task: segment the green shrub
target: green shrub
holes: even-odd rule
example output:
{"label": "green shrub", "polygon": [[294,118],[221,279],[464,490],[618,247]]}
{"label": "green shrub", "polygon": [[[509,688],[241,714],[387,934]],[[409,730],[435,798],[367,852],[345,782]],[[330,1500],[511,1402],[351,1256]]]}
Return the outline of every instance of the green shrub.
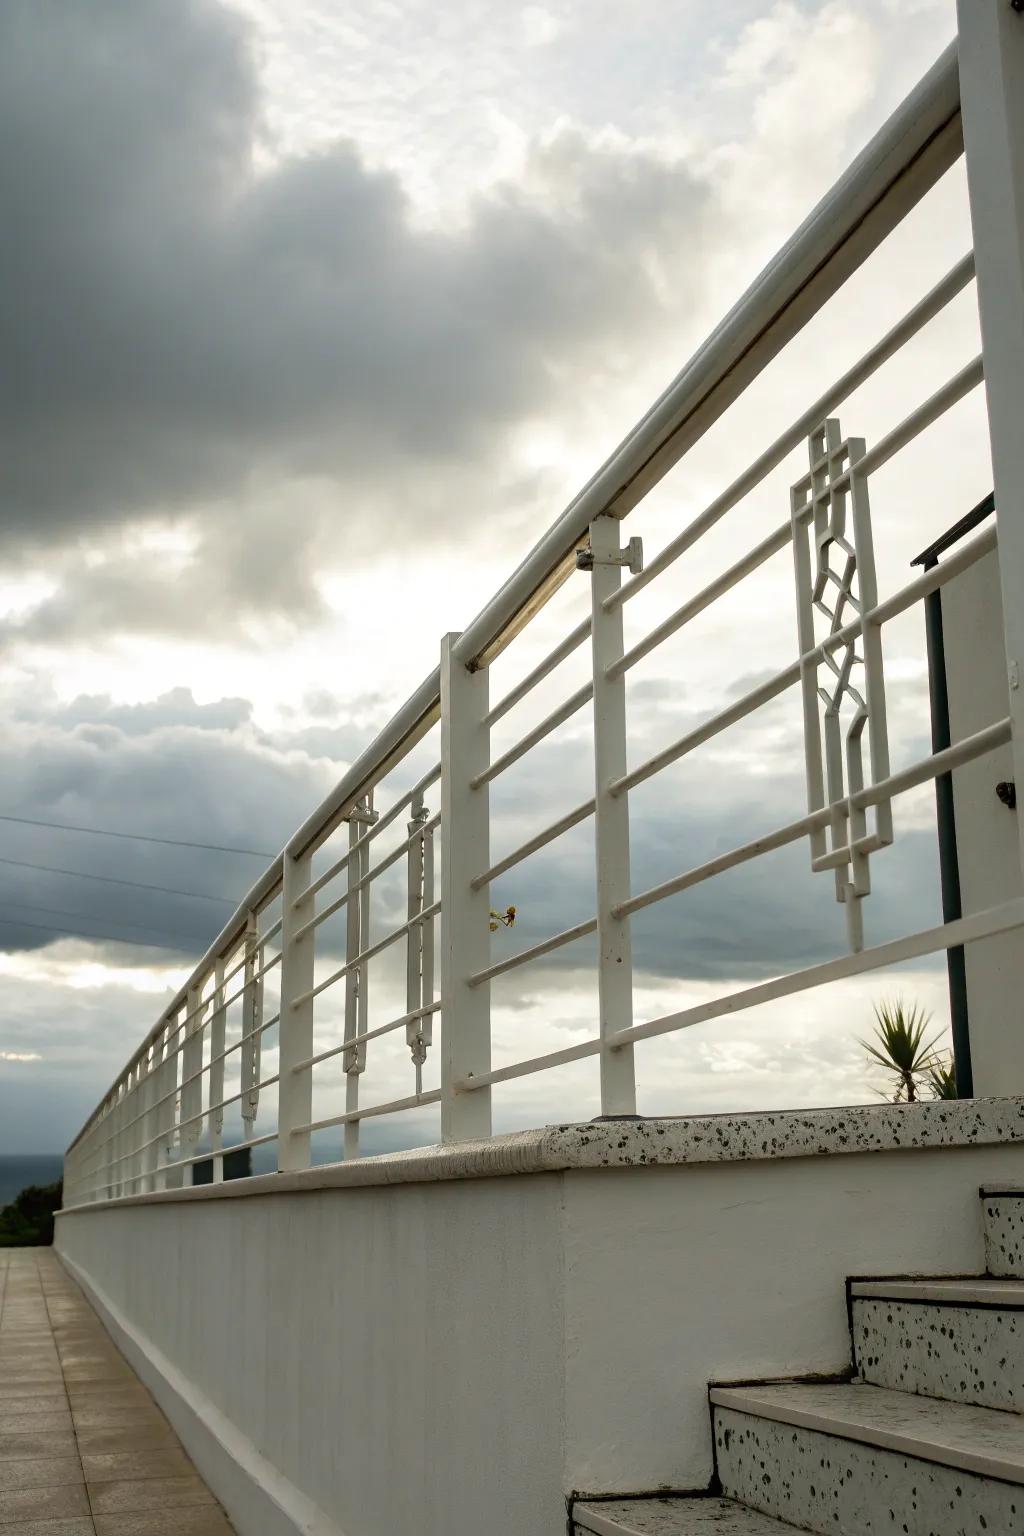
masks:
{"label": "green shrub", "polygon": [[19,1193],[15,1200],[0,1211],[0,1247],[42,1246],[52,1244],[54,1232],[54,1213],[61,1208],[62,1194],[62,1180],[47,1186],[29,1185]]}

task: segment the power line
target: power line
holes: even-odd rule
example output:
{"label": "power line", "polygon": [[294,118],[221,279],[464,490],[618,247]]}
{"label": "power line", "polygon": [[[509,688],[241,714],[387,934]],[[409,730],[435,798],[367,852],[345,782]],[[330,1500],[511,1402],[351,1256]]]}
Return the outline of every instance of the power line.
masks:
{"label": "power line", "polygon": [[[12,900],[0,900],[0,905],[16,911],[26,910],[83,919],[87,921],[95,921],[90,914],[74,909],[55,909],[48,906]],[[178,933],[173,930],[156,929],[147,925],[143,925],[116,917],[117,925],[152,934],[160,931],[164,937],[182,939],[191,944],[200,943],[198,939]]]}
{"label": "power line", "polygon": [[232,905],[236,904],[229,898],[217,896],[206,893],[199,893],[150,884],[66,869],[33,862],[0,857],[0,863],[16,867],[35,869],[57,874],[107,883],[112,883],[139,889]]}
{"label": "power line", "polygon": [[178,945],[161,944],[155,941],[150,941],[122,938],[116,936],[99,934],[83,934],[77,931],[46,925],[0,917],[0,924],[18,928],[25,928],[56,933],[81,939],[86,938],[150,948],[156,948],[188,955],[190,951],[184,950]]}
{"label": "power line", "polygon": [[168,846],[176,846],[238,854],[271,859],[277,855],[265,851],[153,836],[68,824],[63,824],[8,814],[0,814],[0,821],[77,833],[148,842]]}

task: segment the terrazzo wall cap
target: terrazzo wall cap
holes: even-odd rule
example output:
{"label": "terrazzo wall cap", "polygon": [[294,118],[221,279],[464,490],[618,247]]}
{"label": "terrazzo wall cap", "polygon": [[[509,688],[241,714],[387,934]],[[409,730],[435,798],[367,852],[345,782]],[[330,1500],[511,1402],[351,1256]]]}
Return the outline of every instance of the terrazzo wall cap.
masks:
{"label": "terrazzo wall cap", "polygon": [[986,1265],[988,1272],[994,1276],[1015,1276],[1024,1278],[1024,1191],[991,1192],[982,1190],[982,1199]]}
{"label": "terrazzo wall cap", "polygon": [[601,1501],[577,1504],[573,1512],[576,1536],[786,1536],[791,1528],[759,1512],[720,1498],[677,1498]]}
{"label": "terrazzo wall cap", "polygon": [[798,1527],[820,1533],[902,1532],[906,1536],[993,1536],[1022,1536],[1024,1525],[1024,1424],[1016,1417],[987,1409],[932,1401],[868,1386],[713,1389],[716,1457],[723,1490],[728,1495]]}
{"label": "terrazzo wall cap", "polygon": [[889,1389],[1009,1411],[1024,1410],[1024,1286],[1019,1281],[987,1281],[932,1285],[911,1283],[890,1287],[903,1295],[864,1294],[884,1287],[854,1285],[852,1295],[854,1359],[858,1374],[865,1382]]}

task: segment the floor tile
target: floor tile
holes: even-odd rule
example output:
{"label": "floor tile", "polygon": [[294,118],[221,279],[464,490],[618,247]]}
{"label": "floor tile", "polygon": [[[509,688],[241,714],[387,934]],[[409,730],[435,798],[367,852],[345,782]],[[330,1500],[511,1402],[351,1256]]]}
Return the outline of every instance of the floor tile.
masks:
{"label": "floor tile", "polygon": [[143,1426],[161,1425],[166,1427],[167,1422],[155,1405],[147,1406],[116,1404],[112,1405],[96,1404],[87,1401],[72,1408],[72,1418],[76,1430],[138,1425]]}
{"label": "floor tile", "polygon": [[0,1491],[53,1486],[84,1481],[81,1463],[77,1454],[63,1456],[0,1461]]}
{"label": "floor tile", "polygon": [[0,1525],[0,1530],[7,1536],[94,1536],[95,1527],[90,1516],[66,1519],[50,1519],[19,1521],[11,1525]]}
{"label": "floor tile", "polygon": [[85,1484],[79,1483],[43,1488],[36,1488],[13,1491],[0,1491],[0,1532],[7,1525],[12,1525],[19,1521],[39,1520],[48,1517],[88,1516],[90,1512]]}
{"label": "floor tile", "polygon": [[19,1459],[27,1459],[39,1456],[46,1457],[76,1455],[78,1450],[75,1433],[69,1418],[66,1428],[54,1430],[25,1430],[14,1432],[0,1431],[0,1462]]}
{"label": "floor tile", "polygon": [[[73,1429],[73,1421],[69,1410],[19,1411],[10,1412],[0,1409],[0,1434]],[[28,1407],[34,1410],[34,1401]]]}
{"label": "floor tile", "polygon": [[82,1462],[87,1482],[91,1485],[99,1482],[132,1480],[154,1477],[177,1477],[193,1475],[194,1470],[190,1461],[180,1447],[171,1446],[115,1453],[82,1453]]}
{"label": "floor tile", "polygon": [[96,1536],[232,1536],[232,1528],[218,1508],[196,1508],[132,1514],[99,1516],[95,1526]]}
{"label": "floor tile", "polygon": [[94,1517],[104,1514],[169,1509],[215,1503],[212,1495],[198,1476],[169,1478],[146,1478],[135,1480],[101,1482],[90,1485],[90,1497]]}
{"label": "floor tile", "polygon": [[6,1284],[0,1326],[0,1536],[138,1536],[232,1536],[231,1525],[184,1452],[168,1422],[118,1350],[77,1287],[66,1278],[51,1250],[34,1250],[0,1263],[0,1290]]}
{"label": "floor tile", "polygon": [[76,1429],[78,1448],[82,1455],[96,1455],[164,1448],[180,1448],[171,1428],[162,1418],[146,1423],[133,1422],[115,1426],[90,1427],[79,1424]]}

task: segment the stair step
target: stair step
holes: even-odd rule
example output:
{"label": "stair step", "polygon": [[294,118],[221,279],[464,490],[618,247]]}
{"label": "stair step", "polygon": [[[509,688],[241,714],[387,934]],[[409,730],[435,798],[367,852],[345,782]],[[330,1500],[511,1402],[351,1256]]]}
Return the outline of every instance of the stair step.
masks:
{"label": "stair step", "polygon": [[981,1190],[986,1267],[992,1276],[1024,1276],[1024,1189],[1007,1186],[983,1186]]}
{"label": "stair step", "polygon": [[958,1280],[852,1282],[851,1291],[854,1358],[859,1376],[869,1384],[902,1392],[1012,1412],[1024,1412],[1024,1280],[975,1278]]}
{"label": "stair step", "polygon": [[727,1499],[697,1496],[630,1500],[596,1501],[575,1504],[573,1511],[574,1530],[582,1536],[792,1536],[792,1527]]}
{"label": "stair step", "polygon": [[959,1403],[941,1402],[875,1386],[855,1385],[778,1385],[711,1389],[719,1477],[725,1494],[770,1515],[814,1532],[909,1532],[911,1536],[978,1536],[985,1531],[1006,1536],[1024,1536],[1024,1421],[1016,1414]]}

